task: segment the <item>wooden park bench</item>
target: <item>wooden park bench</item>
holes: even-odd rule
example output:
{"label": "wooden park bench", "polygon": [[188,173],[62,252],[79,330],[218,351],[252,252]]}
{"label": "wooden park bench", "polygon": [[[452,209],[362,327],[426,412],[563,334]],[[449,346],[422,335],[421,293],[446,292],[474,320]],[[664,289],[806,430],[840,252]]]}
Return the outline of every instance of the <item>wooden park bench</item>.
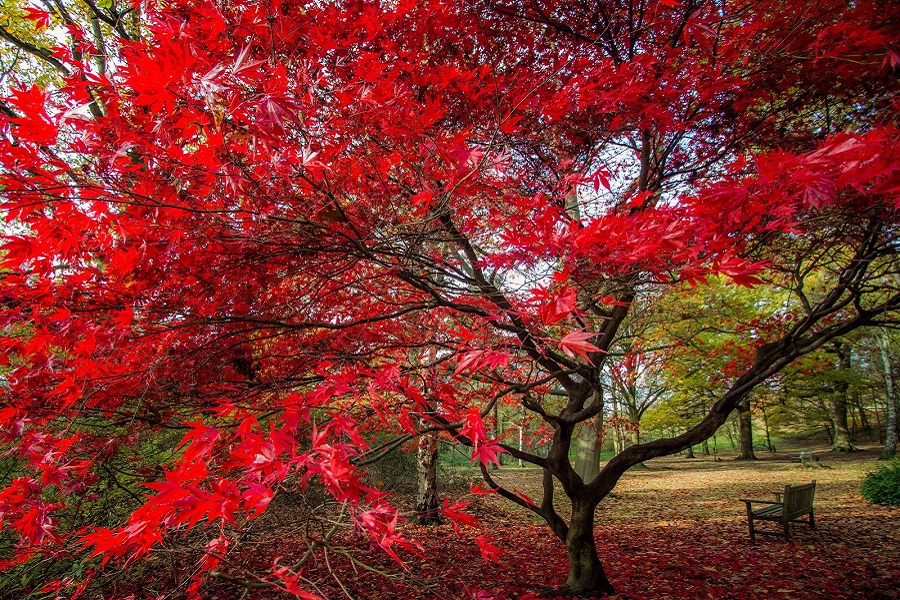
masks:
{"label": "wooden park bench", "polygon": [[814,460],[818,462],[818,457],[815,457],[812,452],[808,451],[802,451],[798,455],[790,457],[792,462],[798,462],[802,464],[805,464]]}
{"label": "wooden park bench", "polygon": [[[811,483],[796,485],[786,485],[783,492],[773,492],[776,496],[775,501],[741,499],[746,505],[751,542],[755,543],[755,534],[783,536],[790,541],[789,523],[794,522],[806,522],[815,530],[813,503],[816,485],[815,479]],[[779,522],[783,527],[783,533],[756,530],[754,526],[754,520],[761,520]],[[752,503],[767,505],[762,508],[752,509]],[[808,521],[799,519],[808,514]]]}

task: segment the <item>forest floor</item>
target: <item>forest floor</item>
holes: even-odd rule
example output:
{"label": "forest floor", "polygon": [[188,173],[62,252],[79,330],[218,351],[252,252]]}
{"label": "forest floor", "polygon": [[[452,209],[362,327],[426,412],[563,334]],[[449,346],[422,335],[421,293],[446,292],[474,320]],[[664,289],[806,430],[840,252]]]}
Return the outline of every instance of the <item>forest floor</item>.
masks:
{"label": "forest floor", "polygon": [[[834,454],[824,448],[812,448],[818,460],[805,465],[791,462],[792,453],[759,453],[760,461],[672,457],[657,459],[626,473],[615,490],[598,508],[596,534],[600,557],[620,600],[683,598],[751,598],[884,600],[900,598],[900,508],[873,505],[861,497],[858,490],[866,473],[878,468],[878,449],[871,448],[847,455]],[[534,515],[496,496],[467,496],[468,511],[480,518],[478,527],[463,526],[458,535],[450,524],[422,528],[409,522],[401,526],[404,535],[422,545],[423,554],[403,553],[404,570],[375,547],[360,545],[352,554],[372,568],[391,574],[389,578],[368,572],[336,554],[331,563],[306,573],[317,580],[320,593],[331,599],[351,597],[362,600],[419,599],[527,600],[542,589],[565,581],[567,561],[563,546]],[[750,544],[744,505],[738,498],[772,499],[772,492],[790,483],[803,483],[815,479],[818,483],[815,500],[816,530],[804,524],[791,525],[792,540],[765,536]],[[501,483],[538,499],[541,475],[537,469],[505,467],[496,476]],[[485,562],[473,537],[487,536],[504,553],[495,561]],[[762,523],[758,527],[778,529],[777,523]]]}

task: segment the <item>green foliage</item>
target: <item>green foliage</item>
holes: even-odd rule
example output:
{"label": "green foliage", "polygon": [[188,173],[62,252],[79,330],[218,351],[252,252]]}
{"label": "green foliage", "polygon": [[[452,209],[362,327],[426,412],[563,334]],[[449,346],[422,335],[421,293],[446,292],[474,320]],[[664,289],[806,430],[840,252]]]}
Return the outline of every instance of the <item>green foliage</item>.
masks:
{"label": "green foliage", "polygon": [[869,473],[861,486],[861,493],[868,501],[878,504],[900,506],[900,460],[895,459],[890,462]]}
{"label": "green foliage", "polygon": [[380,489],[393,493],[399,493],[404,494],[415,493],[417,484],[417,460],[414,447],[411,451],[398,450],[391,452],[378,461],[373,463],[367,467],[368,473],[368,481]]}
{"label": "green foliage", "polygon": [[[414,447],[407,450],[399,449],[389,453],[381,459],[367,466],[367,483],[373,485],[392,494],[415,494],[417,487],[417,457]],[[462,451],[456,444],[440,444],[440,450],[437,466],[437,484],[440,493],[454,493],[468,491],[469,485],[480,481],[480,474],[470,457],[470,452]]]}

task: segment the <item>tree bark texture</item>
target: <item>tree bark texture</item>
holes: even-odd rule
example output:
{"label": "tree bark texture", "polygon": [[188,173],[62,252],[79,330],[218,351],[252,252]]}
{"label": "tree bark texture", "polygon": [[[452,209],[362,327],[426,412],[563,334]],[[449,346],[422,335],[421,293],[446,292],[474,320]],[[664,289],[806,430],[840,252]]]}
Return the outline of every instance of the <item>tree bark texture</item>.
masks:
{"label": "tree bark texture", "polygon": [[753,447],[752,416],[749,399],[745,398],[737,405],[738,415],[740,446],[740,451],[739,460],[757,460]]}
{"label": "tree bark texture", "polygon": [[614,589],[608,579],[598,556],[594,534],[594,518],[596,503],[590,502],[573,502],[571,519],[565,541],[570,568],[566,584],[561,588],[553,590],[547,595],[601,596],[615,593]]}
{"label": "tree bark texture", "polygon": [[837,452],[852,452],[856,450],[851,441],[850,429],[848,424],[847,403],[846,396],[838,392],[831,402],[832,423],[834,430],[834,436],[832,445],[832,449]]}
{"label": "tree bark texture", "polygon": [[[834,452],[852,452],[856,450],[852,443],[848,419],[848,399],[849,385],[848,381],[838,380],[834,386],[834,392],[830,404],[832,422],[834,430],[834,436],[832,446]],[[851,369],[849,349],[843,343],[837,342],[833,345],[839,360],[839,366],[842,372],[847,372]]]}
{"label": "tree bark texture", "polygon": [[603,413],[601,412],[590,421],[582,425],[580,433],[575,440],[576,452],[574,469],[585,483],[591,480],[600,472],[600,462],[603,422]]}
{"label": "tree bark texture", "polygon": [[885,377],[887,408],[886,424],[885,447],[881,455],[880,459],[890,459],[896,455],[897,443],[900,436],[900,424],[898,424],[898,404],[896,394],[893,366],[889,351],[889,341],[887,335],[883,333],[881,341],[881,355],[884,369]]}
{"label": "tree bark texture", "polygon": [[419,525],[433,525],[441,522],[438,509],[437,488],[437,461],[438,457],[437,434],[433,432],[424,434],[419,438],[417,452],[417,482],[416,509]]}

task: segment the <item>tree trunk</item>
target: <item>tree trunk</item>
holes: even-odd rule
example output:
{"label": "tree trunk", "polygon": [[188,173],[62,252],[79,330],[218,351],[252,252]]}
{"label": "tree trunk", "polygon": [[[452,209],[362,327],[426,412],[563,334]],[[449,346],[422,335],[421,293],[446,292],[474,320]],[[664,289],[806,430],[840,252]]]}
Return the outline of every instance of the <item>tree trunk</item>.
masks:
{"label": "tree trunk", "polygon": [[726,424],[726,426],[724,429],[729,441],[730,447],[733,449],[739,448],[735,441],[735,434],[734,430],[735,428],[733,419],[729,419]]}
{"label": "tree trunk", "polygon": [[589,422],[582,424],[579,434],[575,440],[575,447],[576,451],[574,469],[584,482],[590,482],[600,471],[600,462],[603,421],[602,411]]}
{"label": "tree trunk", "polygon": [[834,437],[831,425],[830,423],[824,423],[823,426],[829,440],[829,445],[833,446],[834,442]]}
{"label": "tree trunk", "polygon": [[739,460],[757,460],[753,447],[752,422],[752,417],[749,399],[744,399],[738,406],[740,450]]}
{"label": "tree trunk", "polygon": [[896,396],[892,362],[889,353],[889,341],[887,335],[883,333],[881,343],[881,355],[885,373],[886,394],[887,404],[885,448],[880,457],[882,459],[889,459],[895,456],[898,439],[900,436],[900,425],[898,425],[898,404]]}
{"label": "tree trunk", "polygon": [[865,433],[869,441],[873,441],[873,429],[868,417],[866,410],[858,390],[854,389],[853,398],[853,407],[857,413],[862,431]]}
{"label": "tree trunk", "polygon": [[[502,424],[500,419],[499,406],[499,402],[493,406],[493,416],[494,422],[493,435],[494,439],[500,439],[502,436]],[[503,457],[502,453],[497,456],[497,464],[493,464],[494,468],[499,469],[503,464]]]}
{"label": "tree trunk", "polygon": [[437,438],[435,433],[426,433],[419,438],[417,452],[417,469],[418,473],[416,501],[416,509],[419,525],[432,525],[441,523],[438,509],[437,490],[437,463],[438,453]]}
{"label": "tree trunk", "polygon": [[761,407],[762,409],[764,427],[766,439],[766,445],[769,452],[777,452],[771,440],[770,432],[768,422],[767,414],[764,403]]}
{"label": "tree trunk", "polygon": [[620,419],[620,415],[618,407],[618,403],[614,395],[612,398],[613,413],[613,417],[612,421],[614,437],[613,436],[614,453],[617,455],[623,451],[625,446],[624,441],[624,434],[622,430]]}
{"label": "tree trunk", "polygon": [[696,456],[693,449],[693,446],[688,446],[687,451],[686,458],[691,459],[697,458],[696,457]]}
{"label": "tree trunk", "polygon": [[[875,431],[877,435],[877,441],[879,444],[886,443],[886,429],[882,427],[882,419],[878,402],[873,402],[873,412],[875,419]],[[886,403],[885,409],[887,412],[888,408]],[[885,420],[889,416],[885,413]]]}
{"label": "tree trunk", "polygon": [[[551,447],[547,455],[547,467],[544,471],[544,495],[539,512],[560,540],[564,541],[569,561],[569,572],[566,582],[562,587],[546,590],[542,595],[546,597],[567,596],[603,596],[614,592],[598,557],[594,531],[595,510],[601,498],[594,498],[576,470],[569,463],[569,454],[573,441],[577,445],[588,435],[599,437],[603,421],[603,413],[601,409],[591,420],[585,423],[580,436],[573,440],[574,426],[567,424],[557,423]],[[571,504],[571,513],[568,526],[553,507],[554,477],[561,483]],[[599,403],[601,391],[595,390],[594,401]],[[600,465],[597,461],[588,465],[592,469]],[[584,405],[584,399],[579,404],[576,397],[574,404]],[[593,447],[599,449],[600,443],[594,443]]]}
{"label": "tree trunk", "polygon": [[[522,407],[522,412],[521,419],[519,423],[518,440],[518,450],[522,451],[524,447],[524,437],[526,413],[526,408]],[[520,457],[518,460],[518,466],[523,468],[523,461]]]}
{"label": "tree trunk", "polygon": [[837,452],[853,452],[857,449],[852,445],[848,423],[847,406],[846,396],[839,390],[831,403],[832,422],[834,430],[832,449]]}
{"label": "tree trunk", "polygon": [[561,589],[553,591],[558,594],[591,595],[601,596],[614,593],[613,587],[607,578],[598,556],[594,534],[594,516],[596,505],[589,502],[581,502],[573,500],[572,514],[565,542],[569,563],[569,573],[565,586]]}
{"label": "tree trunk", "polygon": [[[852,452],[857,449],[852,445],[850,431],[848,424],[848,399],[849,383],[845,381],[839,381],[834,384],[833,393],[830,405],[832,422],[834,429],[834,436],[832,446],[833,451],[840,452]],[[834,348],[839,360],[839,366],[842,372],[847,372],[851,369],[849,352],[843,343],[835,342]]]}
{"label": "tree trunk", "polygon": [[708,440],[704,439],[701,443],[701,454],[704,456],[709,456],[710,454],[709,446],[708,444]]}

